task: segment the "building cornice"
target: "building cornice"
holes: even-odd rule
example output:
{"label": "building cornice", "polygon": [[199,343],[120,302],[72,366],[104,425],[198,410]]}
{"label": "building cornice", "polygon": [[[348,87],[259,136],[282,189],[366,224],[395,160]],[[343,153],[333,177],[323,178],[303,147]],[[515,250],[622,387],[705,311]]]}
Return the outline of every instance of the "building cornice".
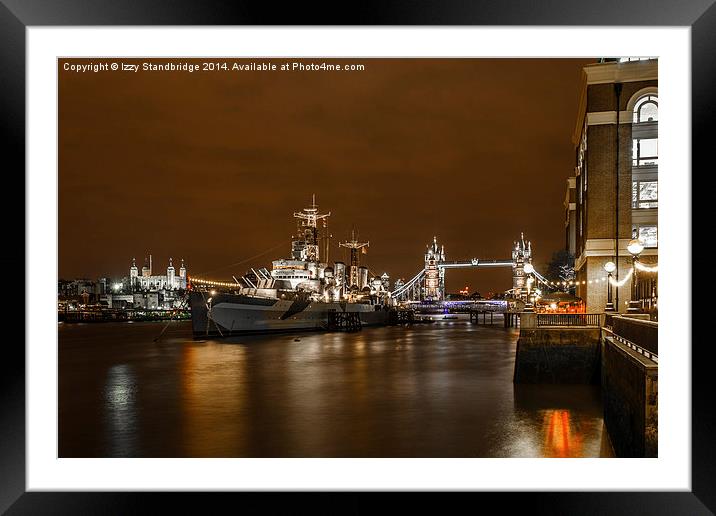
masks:
{"label": "building cornice", "polygon": [[586,85],[622,82],[634,82],[652,80],[658,80],[658,59],[649,59],[651,60],[619,62],[600,63],[588,65],[583,68],[586,76]]}
{"label": "building cornice", "polygon": [[[575,261],[575,270],[580,270],[586,262],[587,258],[592,257],[614,257],[614,239],[588,239],[585,243],[584,249],[582,253]],[[620,258],[631,258],[631,254],[627,251],[627,246],[631,239],[619,239],[619,254]],[[658,248],[645,248],[641,254],[644,256],[658,256]]]}
{"label": "building cornice", "polygon": [[[612,124],[616,124],[617,118],[617,111],[603,111],[601,112],[590,112],[586,114],[587,118],[587,126]],[[628,111],[620,111],[619,116],[619,124],[632,124],[633,120],[633,114]]]}

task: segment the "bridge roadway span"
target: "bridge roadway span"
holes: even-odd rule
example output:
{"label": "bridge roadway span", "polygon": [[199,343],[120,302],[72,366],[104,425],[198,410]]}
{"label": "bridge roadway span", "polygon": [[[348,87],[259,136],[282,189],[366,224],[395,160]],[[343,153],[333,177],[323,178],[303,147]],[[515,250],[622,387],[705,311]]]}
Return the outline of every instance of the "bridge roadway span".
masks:
{"label": "bridge roadway span", "polygon": [[483,260],[473,259],[469,261],[463,261],[443,262],[438,264],[438,268],[448,269],[455,268],[486,267],[513,267],[513,260]]}

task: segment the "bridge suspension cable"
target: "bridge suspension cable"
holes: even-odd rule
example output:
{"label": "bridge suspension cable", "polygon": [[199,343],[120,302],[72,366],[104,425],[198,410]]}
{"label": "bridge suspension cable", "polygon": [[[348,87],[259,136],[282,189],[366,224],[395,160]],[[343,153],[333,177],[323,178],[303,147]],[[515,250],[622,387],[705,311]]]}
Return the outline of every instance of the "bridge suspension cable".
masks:
{"label": "bridge suspension cable", "polygon": [[543,284],[547,286],[549,286],[549,281],[543,276],[535,270],[534,269],[533,273],[538,280],[539,281]]}
{"label": "bridge suspension cable", "polygon": [[407,292],[410,288],[414,287],[416,283],[419,283],[422,279],[425,273],[425,269],[420,271],[410,280],[402,285],[399,289],[397,289],[390,293],[392,298],[398,297]]}

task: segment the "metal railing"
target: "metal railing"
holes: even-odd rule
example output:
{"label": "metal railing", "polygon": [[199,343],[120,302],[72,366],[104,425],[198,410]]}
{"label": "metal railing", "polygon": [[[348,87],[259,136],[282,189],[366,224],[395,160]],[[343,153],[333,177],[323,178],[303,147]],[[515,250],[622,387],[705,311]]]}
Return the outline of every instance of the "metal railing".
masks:
{"label": "metal railing", "polygon": [[658,355],[658,323],[649,321],[634,319],[627,317],[613,317],[613,323],[612,330],[615,335],[626,341],[632,343],[642,349],[647,350],[650,354]]}
{"label": "metal railing", "polygon": [[556,313],[554,314],[536,314],[538,327],[554,326],[559,327],[600,327],[601,318],[602,314],[596,313],[591,314],[571,313]]}
{"label": "metal railing", "polygon": [[612,333],[612,337],[615,341],[619,342],[624,345],[639,353],[652,361],[658,364],[658,355],[652,351],[644,348],[616,334]]}

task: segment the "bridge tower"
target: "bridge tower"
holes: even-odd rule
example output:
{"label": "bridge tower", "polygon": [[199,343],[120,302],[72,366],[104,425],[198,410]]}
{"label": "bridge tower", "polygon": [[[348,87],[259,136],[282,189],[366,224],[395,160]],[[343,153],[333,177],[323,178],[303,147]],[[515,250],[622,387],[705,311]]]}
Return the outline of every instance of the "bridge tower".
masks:
{"label": "bridge tower", "polygon": [[445,259],[444,246],[439,246],[435,236],[432,245],[427,246],[425,257],[425,276],[423,292],[423,299],[430,301],[440,301],[444,300],[445,294],[445,269],[439,266]]}
{"label": "bridge tower", "polygon": [[516,241],[512,251],[513,269],[513,294],[517,297],[521,297],[525,295],[527,290],[525,273],[524,270],[524,264],[532,262],[531,244],[530,240],[525,243],[523,232],[519,241]]}

